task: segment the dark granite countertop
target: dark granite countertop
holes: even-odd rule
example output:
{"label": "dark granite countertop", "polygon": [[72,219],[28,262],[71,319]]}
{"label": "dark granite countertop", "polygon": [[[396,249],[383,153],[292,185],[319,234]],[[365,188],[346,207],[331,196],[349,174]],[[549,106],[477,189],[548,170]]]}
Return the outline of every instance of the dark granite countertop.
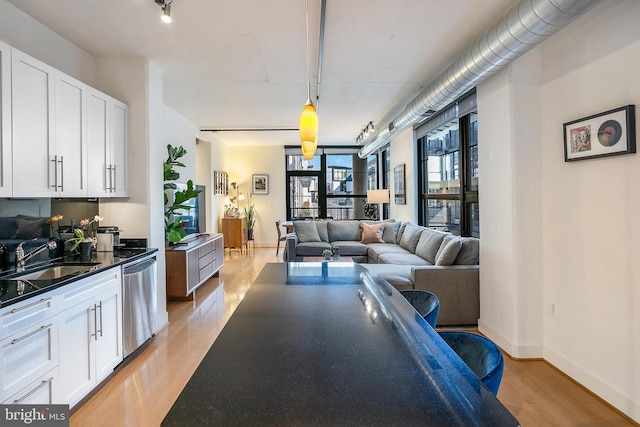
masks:
{"label": "dark granite countertop", "polygon": [[[35,263],[27,266],[23,272],[17,273],[15,269],[3,272],[0,278],[0,309],[8,306],[45,293],[113,267],[123,265],[157,252],[157,249],[141,249],[125,250],[121,252],[93,252],[90,259],[84,259],[78,255],[69,255],[44,262]],[[76,273],[67,275],[56,279],[36,280],[32,279],[20,281],[18,275],[44,270],[53,266],[77,266],[80,271]]]}
{"label": "dark granite countertop", "polygon": [[451,349],[394,288],[356,264],[346,263],[267,263],[161,424],[165,426],[184,425],[252,425],[305,426],[309,425],[374,426],[404,425],[429,426],[519,426],[518,422]]}

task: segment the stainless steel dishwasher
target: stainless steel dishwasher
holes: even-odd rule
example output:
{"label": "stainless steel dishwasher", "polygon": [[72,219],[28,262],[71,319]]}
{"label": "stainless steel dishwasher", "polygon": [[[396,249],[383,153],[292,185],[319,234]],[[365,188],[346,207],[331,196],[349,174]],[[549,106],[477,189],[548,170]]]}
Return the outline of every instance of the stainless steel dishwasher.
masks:
{"label": "stainless steel dishwasher", "polygon": [[156,271],[156,256],[148,257],[131,262],[123,266],[123,332],[124,354],[125,358],[137,349],[155,333],[157,314],[156,300],[157,296]]}

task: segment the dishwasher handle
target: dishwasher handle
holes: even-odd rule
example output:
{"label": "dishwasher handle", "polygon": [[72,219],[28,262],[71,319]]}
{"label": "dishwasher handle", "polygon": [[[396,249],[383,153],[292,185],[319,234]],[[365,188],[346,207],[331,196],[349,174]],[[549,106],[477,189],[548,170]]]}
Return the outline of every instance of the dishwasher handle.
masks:
{"label": "dishwasher handle", "polygon": [[134,274],[139,273],[147,269],[157,262],[156,261],[155,257],[147,260],[124,267],[123,272],[124,275],[130,275]]}

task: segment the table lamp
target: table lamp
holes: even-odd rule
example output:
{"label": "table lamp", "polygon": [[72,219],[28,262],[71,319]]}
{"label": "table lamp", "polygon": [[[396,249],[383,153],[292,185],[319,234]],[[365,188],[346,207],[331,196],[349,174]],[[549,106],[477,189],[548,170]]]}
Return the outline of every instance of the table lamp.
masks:
{"label": "table lamp", "polygon": [[379,214],[380,220],[383,220],[383,213],[382,204],[389,202],[390,198],[388,189],[380,189],[376,190],[367,190],[367,203],[374,204],[374,203],[379,205]]}

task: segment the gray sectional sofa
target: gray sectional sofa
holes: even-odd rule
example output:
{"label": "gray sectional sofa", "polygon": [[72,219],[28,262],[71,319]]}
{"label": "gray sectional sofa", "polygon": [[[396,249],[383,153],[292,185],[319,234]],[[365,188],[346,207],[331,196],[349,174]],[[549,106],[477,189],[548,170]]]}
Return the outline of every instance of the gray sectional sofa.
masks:
{"label": "gray sectional sofa", "polygon": [[303,261],[305,257],[320,257],[325,249],[336,248],[340,256],[349,256],[374,273],[382,277],[399,290],[420,289],[431,292],[438,296],[441,304],[438,325],[476,325],[479,317],[479,240],[471,237],[461,237],[409,223],[396,222],[392,220],[381,222],[347,220],[343,221],[293,221],[295,233],[286,240],[284,261]]}

